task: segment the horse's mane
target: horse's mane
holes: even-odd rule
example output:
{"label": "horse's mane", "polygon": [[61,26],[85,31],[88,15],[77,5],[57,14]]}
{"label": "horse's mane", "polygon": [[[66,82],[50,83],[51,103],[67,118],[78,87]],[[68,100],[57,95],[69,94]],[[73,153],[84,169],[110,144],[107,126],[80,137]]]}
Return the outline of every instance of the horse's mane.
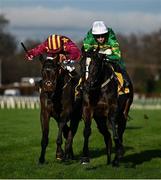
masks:
{"label": "horse's mane", "polygon": [[114,77],[115,75],[111,65],[106,59],[105,55],[104,54],[94,53],[93,57],[92,55],[91,58],[91,62],[89,66],[89,76],[93,78],[93,80],[97,81],[100,85],[106,81],[106,80]]}

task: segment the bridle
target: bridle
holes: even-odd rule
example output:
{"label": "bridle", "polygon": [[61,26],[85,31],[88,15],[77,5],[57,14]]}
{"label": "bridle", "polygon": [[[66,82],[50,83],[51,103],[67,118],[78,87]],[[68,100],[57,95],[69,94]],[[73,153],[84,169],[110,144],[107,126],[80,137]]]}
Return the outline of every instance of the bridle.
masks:
{"label": "bridle", "polygon": [[[90,73],[88,80],[87,78],[87,83],[89,83],[89,90],[93,90],[105,88],[111,81],[115,76],[113,72],[112,70],[111,73],[110,77],[106,79],[106,80],[102,82],[102,72],[106,70],[102,69],[107,67],[104,66],[109,66],[109,63],[108,65],[105,59],[97,58],[99,59],[96,59],[92,58],[90,63],[89,68],[89,72],[90,70],[89,75]],[[95,78],[90,82],[90,76],[93,76],[91,75],[95,73],[96,72],[92,72],[95,70],[91,70],[90,66],[91,66],[93,65],[91,63],[96,63],[93,66],[99,66],[98,68],[95,76],[98,76]],[[100,84],[99,82],[100,80]],[[110,70],[110,67],[109,68]]]}
{"label": "bridle", "polygon": [[56,59],[50,59],[48,58],[43,61],[41,73],[42,75],[41,88],[41,92],[42,92],[48,95],[48,96],[52,96],[54,95],[57,83],[57,79],[59,74],[59,68],[57,64],[58,63],[53,61]]}

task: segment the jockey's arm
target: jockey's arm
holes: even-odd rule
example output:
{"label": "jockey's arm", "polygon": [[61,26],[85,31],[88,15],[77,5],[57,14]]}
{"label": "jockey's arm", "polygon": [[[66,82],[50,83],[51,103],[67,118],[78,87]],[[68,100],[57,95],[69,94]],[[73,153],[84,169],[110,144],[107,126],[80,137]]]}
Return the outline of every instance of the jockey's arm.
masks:
{"label": "jockey's arm", "polygon": [[[121,54],[120,50],[118,46],[114,46],[110,48],[109,51],[110,52],[112,53],[108,53],[108,52],[106,54],[108,59],[116,61],[119,61],[121,58]],[[109,49],[106,50],[107,52],[108,50]]]}
{"label": "jockey's arm", "polygon": [[42,54],[46,52],[47,52],[47,42],[46,41],[41,44],[30,50],[26,53],[26,57],[28,60],[32,60],[33,58]]}
{"label": "jockey's arm", "polygon": [[121,57],[121,51],[119,45],[119,43],[113,30],[110,28],[109,31],[109,37],[108,44],[111,51],[111,53],[106,55],[108,56],[108,57],[112,62],[112,60],[115,61],[120,61]]}
{"label": "jockey's arm", "polygon": [[66,69],[70,72],[73,72],[71,71],[75,70],[75,62],[78,62],[79,61],[81,56],[81,52],[74,42],[73,42],[69,40],[70,41],[65,42],[64,45],[64,51],[66,59],[65,57],[64,60],[65,61],[62,61],[64,65],[65,69]]}
{"label": "jockey's arm", "polygon": [[71,41],[70,41],[64,44],[64,50],[66,55],[66,59],[68,60],[72,60],[76,62],[80,60],[81,54],[81,52],[77,46]]}

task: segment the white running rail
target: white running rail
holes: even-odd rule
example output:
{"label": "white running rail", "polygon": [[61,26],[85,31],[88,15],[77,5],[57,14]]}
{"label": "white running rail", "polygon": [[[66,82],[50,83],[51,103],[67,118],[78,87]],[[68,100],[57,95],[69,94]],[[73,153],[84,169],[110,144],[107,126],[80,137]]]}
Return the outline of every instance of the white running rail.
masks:
{"label": "white running rail", "polygon": [[0,96],[0,109],[5,109],[3,108],[12,109],[16,109],[14,108],[21,109],[39,109],[40,105],[39,97],[22,96]]}
{"label": "white running rail", "polygon": [[[6,109],[4,108],[11,109],[16,109],[14,108],[21,109],[39,109],[40,107],[40,101],[38,96],[33,96],[35,97],[29,96],[0,96],[0,109]],[[133,103],[131,107],[133,109],[161,109],[161,98],[155,97],[157,98],[148,98],[142,97],[140,98],[134,97],[134,99]]]}

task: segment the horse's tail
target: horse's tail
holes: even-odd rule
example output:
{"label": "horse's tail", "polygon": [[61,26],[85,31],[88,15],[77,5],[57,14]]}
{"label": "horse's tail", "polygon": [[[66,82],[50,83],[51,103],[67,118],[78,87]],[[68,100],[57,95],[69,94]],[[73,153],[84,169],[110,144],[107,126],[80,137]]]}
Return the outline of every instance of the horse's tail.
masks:
{"label": "horse's tail", "polygon": [[130,105],[133,103],[134,94],[134,90],[133,85],[130,79],[129,91],[131,91],[129,93]]}

